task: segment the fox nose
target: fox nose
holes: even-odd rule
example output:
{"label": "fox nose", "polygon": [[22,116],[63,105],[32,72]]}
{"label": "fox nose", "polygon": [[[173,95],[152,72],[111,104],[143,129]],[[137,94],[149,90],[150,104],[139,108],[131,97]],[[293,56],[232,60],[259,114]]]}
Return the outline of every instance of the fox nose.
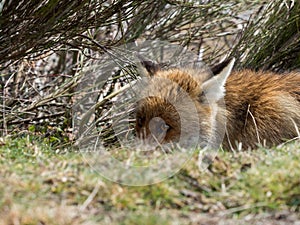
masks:
{"label": "fox nose", "polygon": [[168,126],[162,118],[158,117],[153,117],[149,122],[149,129],[152,137],[158,139],[156,140],[160,142],[163,141],[166,135],[167,131],[169,128]]}

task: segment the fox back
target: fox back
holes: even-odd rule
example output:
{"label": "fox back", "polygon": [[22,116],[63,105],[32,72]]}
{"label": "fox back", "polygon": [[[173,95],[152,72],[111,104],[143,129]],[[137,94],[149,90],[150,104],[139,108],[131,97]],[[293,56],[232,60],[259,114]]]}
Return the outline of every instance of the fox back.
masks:
{"label": "fox back", "polygon": [[[234,61],[215,66],[211,71],[202,68],[197,65],[187,68],[161,70],[157,64],[148,61],[142,63],[145,68],[145,72],[151,79],[143,91],[148,96],[138,102],[136,109],[136,131],[138,136],[143,139],[153,139],[161,143],[178,142],[181,137],[189,140],[196,136],[199,140],[200,146],[210,145],[215,148],[221,142],[224,149],[235,149],[242,146],[243,149],[254,148],[259,144],[267,146],[272,146],[300,136],[298,128],[300,127],[300,74],[296,73],[282,74],[277,74],[269,72],[257,72],[246,70],[232,72]],[[196,110],[191,110],[190,102]]]}
{"label": "fox back", "polygon": [[248,70],[234,72],[229,76],[225,86],[226,92],[225,98],[227,115],[227,135],[224,140],[224,147],[229,148],[236,147],[237,143],[242,143],[245,149],[249,147],[253,148],[257,147],[257,144],[270,147],[293,139],[300,138],[299,128],[300,128],[300,73],[277,74],[270,72],[255,72]]}

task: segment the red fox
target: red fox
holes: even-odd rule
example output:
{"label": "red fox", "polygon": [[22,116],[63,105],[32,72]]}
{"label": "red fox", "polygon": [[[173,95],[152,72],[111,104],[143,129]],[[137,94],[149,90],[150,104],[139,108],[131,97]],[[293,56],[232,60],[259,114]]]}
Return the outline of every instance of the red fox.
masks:
{"label": "red fox", "polygon": [[[208,143],[219,140],[224,149],[253,149],[260,145],[271,147],[292,139],[300,138],[299,128],[300,124],[300,73],[293,72],[285,74],[277,74],[272,72],[244,70],[240,71],[232,71],[234,60],[228,61],[216,66],[210,70],[206,70],[196,65],[189,68],[168,69],[162,70],[157,63],[150,61],[143,61],[142,64],[151,82],[142,90],[150,95],[138,102],[136,108],[136,122],[135,129],[139,138],[146,139],[150,137],[161,143],[177,142],[184,133],[195,134],[196,125],[201,142]],[[186,100],[179,96],[179,89],[183,90],[194,104],[196,109],[195,114],[185,105]],[[184,120],[180,119],[178,108],[187,118],[189,125],[183,129]],[[170,80],[168,84],[161,79]],[[168,99],[172,99],[171,103]]]}

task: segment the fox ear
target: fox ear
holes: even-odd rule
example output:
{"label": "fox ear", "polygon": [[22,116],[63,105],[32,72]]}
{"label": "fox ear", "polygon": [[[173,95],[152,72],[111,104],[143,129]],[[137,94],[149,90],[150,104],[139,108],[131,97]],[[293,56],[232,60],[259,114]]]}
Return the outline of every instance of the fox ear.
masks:
{"label": "fox ear", "polygon": [[159,64],[153,61],[149,60],[138,54],[137,57],[138,58],[140,63],[143,70],[144,74],[151,77],[155,75],[157,71],[159,71],[161,69]]}
{"label": "fox ear", "polygon": [[147,73],[147,75],[151,77],[155,75],[156,72],[160,70],[160,66],[156,63],[152,61],[148,60],[144,60],[146,61],[141,61],[142,66],[146,69]]}
{"label": "fox ear", "polygon": [[232,59],[227,59],[222,62],[218,64],[213,66],[213,67],[210,68],[211,72],[215,75],[220,73],[230,62]]}
{"label": "fox ear", "polygon": [[232,70],[234,65],[235,59],[231,59],[229,63],[225,64],[226,63],[222,64],[222,62],[219,67],[212,70],[213,72],[217,72],[217,74],[215,74],[209,79],[202,84],[202,89],[206,98],[210,103],[210,101],[214,102],[219,100],[224,97],[225,93],[225,85],[226,81]]}

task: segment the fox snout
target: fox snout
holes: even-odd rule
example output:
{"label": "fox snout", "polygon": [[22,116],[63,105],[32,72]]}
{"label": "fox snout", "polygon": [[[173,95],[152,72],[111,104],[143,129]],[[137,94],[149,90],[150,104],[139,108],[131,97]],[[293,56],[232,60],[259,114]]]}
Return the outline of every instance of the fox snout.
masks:
{"label": "fox snout", "polygon": [[137,122],[140,123],[138,126],[137,124],[137,134],[138,138],[143,140],[149,144],[152,143],[164,143],[168,129],[170,128],[162,118],[158,117],[153,117],[155,118],[150,119],[148,123],[144,125],[143,126],[140,122],[142,121]]}

